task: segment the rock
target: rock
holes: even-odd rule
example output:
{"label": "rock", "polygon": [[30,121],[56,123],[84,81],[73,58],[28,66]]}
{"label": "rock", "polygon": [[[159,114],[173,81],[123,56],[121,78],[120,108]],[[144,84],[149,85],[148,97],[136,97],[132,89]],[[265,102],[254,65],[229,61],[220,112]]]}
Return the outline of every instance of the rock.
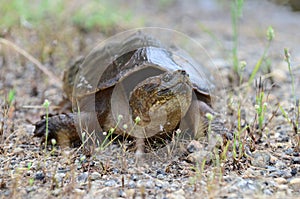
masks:
{"label": "rock", "polygon": [[126,198],[127,196],[125,191],[121,189],[118,191],[118,196],[122,198]]}
{"label": "rock", "polygon": [[164,174],[162,175],[166,175],[166,172],[164,170],[160,169],[159,168],[156,172],[157,175]]}
{"label": "rock", "polygon": [[195,153],[193,152],[199,151],[203,148],[199,141],[193,140],[188,144],[187,149],[187,151],[190,153]]}
{"label": "rock", "polygon": [[59,183],[61,183],[63,180],[66,174],[64,173],[56,173],[55,176],[56,181]]}
{"label": "rock", "polygon": [[136,183],[134,181],[130,180],[128,183],[128,187],[131,189],[137,188],[136,187]]}
{"label": "rock", "polygon": [[79,182],[86,182],[88,178],[88,174],[89,173],[85,172],[81,174],[80,174],[77,179],[78,179]]}
{"label": "rock", "polygon": [[185,199],[185,193],[183,189],[179,189],[179,190],[172,193],[166,195],[167,198],[170,199]]}
{"label": "rock", "polygon": [[60,189],[56,189],[51,192],[53,196],[57,197],[58,196],[61,194],[62,190]]}
{"label": "rock", "polygon": [[131,180],[136,181],[138,180],[138,175],[134,174],[133,173],[130,177]]}
{"label": "rock", "polygon": [[25,189],[27,193],[29,193],[35,191],[36,191],[37,187],[35,186],[29,186],[31,187],[26,187]]}
{"label": "rock", "polygon": [[158,174],[160,175],[157,175],[157,179],[163,180],[163,178],[164,180],[166,176],[162,174]]}
{"label": "rock", "polygon": [[256,192],[260,192],[262,191],[264,186],[262,183],[255,180],[239,178],[235,178],[233,182],[235,183],[230,185],[232,186],[228,187],[227,193],[239,193],[244,192],[242,193],[247,194],[251,193],[252,194]]}
{"label": "rock", "polygon": [[90,174],[90,179],[94,181],[95,180],[101,179],[101,174],[97,172],[94,172]]}
{"label": "rock", "polygon": [[295,176],[296,175],[298,171],[297,168],[292,168],[291,173],[292,176]]}
{"label": "rock", "polygon": [[128,199],[129,198],[134,198],[135,193],[135,189],[127,189],[126,188],[125,193]]}
{"label": "rock", "polygon": [[176,182],[172,182],[170,185],[170,189],[173,191],[179,190],[177,189],[182,186],[181,185],[179,182],[175,181]]}
{"label": "rock", "polygon": [[137,183],[137,187],[145,187],[147,189],[151,189],[155,187],[155,184],[153,180],[149,179],[147,180],[139,180]]}
{"label": "rock", "polygon": [[292,164],[300,164],[300,157],[295,157],[293,158],[292,159]]}
{"label": "rock", "polygon": [[165,188],[169,186],[169,183],[165,181],[161,180],[156,180],[155,185],[156,187],[162,189],[160,188]]}
{"label": "rock", "polygon": [[82,196],[86,194],[85,190],[80,189],[76,188],[75,190],[74,188],[74,192],[79,196]]}
{"label": "rock", "polygon": [[14,147],[13,153],[16,154],[22,153],[24,150],[23,148],[17,147],[15,149]]}
{"label": "rock", "polygon": [[118,168],[113,168],[112,171],[113,174],[117,174],[121,172],[120,171]]}
{"label": "rock", "polygon": [[209,161],[210,159],[208,154],[209,154],[208,152],[204,151],[198,151],[194,152],[188,155],[187,160],[188,161],[192,163],[202,163],[203,160]]}
{"label": "rock", "polygon": [[42,171],[38,171],[35,175],[34,179],[36,180],[40,180],[41,181],[45,179],[45,176],[43,172]]}
{"label": "rock", "polygon": [[254,152],[251,158],[251,162],[252,166],[263,168],[266,168],[270,163],[271,157],[269,153],[265,151],[257,151],[255,152]]}
{"label": "rock", "polygon": [[289,148],[285,150],[284,149],[284,153],[287,155],[292,155],[294,152],[293,148]]}
{"label": "rock", "polygon": [[286,71],[281,69],[274,69],[271,74],[275,81],[279,82],[283,82],[287,80],[288,77]]}
{"label": "rock", "polygon": [[112,187],[117,185],[117,182],[115,180],[111,179],[112,180],[109,180],[105,182],[104,181],[104,186],[107,186]]}
{"label": "rock", "polygon": [[280,185],[288,183],[286,182],[288,181],[284,178],[280,177],[279,178],[275,178],[274,181],[278,184]]}
{"label": "rock", "polygon": [[276,187],[280,190],[287,190],[289,188],[288,185],[279,185]]}
{"label": "rock", "polygon": [[275,167],[281,170],[288,168],[287,167],[286,163],[285,163],[282,161],[278,160],[275,165]]}
{"label": "rock", "polygon": [[57,173],[66,173],[70,171],[70,169],[68,167],[67,169],[63,168],[58,168]]}
{"label": "rock", "polygon": [[294,178],[290,180],[289,185],[295,190],[299,190],[300,188],[300,177],[296,178]]}

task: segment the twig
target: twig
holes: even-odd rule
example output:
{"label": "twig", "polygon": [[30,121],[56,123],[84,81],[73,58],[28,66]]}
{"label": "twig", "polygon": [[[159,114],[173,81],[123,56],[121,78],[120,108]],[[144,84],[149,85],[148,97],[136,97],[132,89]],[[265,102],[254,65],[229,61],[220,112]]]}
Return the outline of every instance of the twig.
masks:
{"label": "twig", "polygon": [[10,41],[6,39],[2,38],[0,38],[0,43],[9,47],[13,49],[17,52],[24,56],[26,58],[37,66],[37,68],[41,70],[43,73],[47,75],[53,84],[61,88],[62,86],[62,81],[58,78],[42,64],[40,62],[27,52]]}

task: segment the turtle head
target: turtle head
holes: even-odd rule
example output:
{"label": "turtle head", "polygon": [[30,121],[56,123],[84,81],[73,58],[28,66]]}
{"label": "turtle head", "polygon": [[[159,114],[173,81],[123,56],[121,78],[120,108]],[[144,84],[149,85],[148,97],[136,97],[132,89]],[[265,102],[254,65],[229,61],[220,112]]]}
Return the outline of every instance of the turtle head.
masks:
{"label": "turtle head", "polygon": [[130,95],[129,102],[133,119],[139,116],[141,119],[139,125],[144,127],[151,128],[155,132],[159,132],[164,131],[168,132],[175,129],[179,125],[180,121],[187,111],[191,103],[192,97],[192,93],[193,87],[188,75],[184,70],[177,70],[175,71],[169,71],[162,74],[156,76],[150,77],[139,83],[133,90]]}
{"label": "turtle head", "polygon": [[183,70],[175,70],[177,71],[168,72],[156,77],[160,81],[155,90],[158,97],[160,96],[163,98],[168,98],[168,96],[180,95],[184,95],[191,90],[192,90],[192,83],[190,82],[189,75]]}

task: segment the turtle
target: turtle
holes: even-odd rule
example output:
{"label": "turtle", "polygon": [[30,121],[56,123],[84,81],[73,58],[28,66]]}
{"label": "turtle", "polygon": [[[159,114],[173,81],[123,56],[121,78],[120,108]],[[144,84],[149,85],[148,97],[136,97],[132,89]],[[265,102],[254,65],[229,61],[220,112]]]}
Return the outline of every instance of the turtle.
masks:
{"label": "turtle", "polygon": [[[108,133],[140,139],[149,138],[156,138],[163,139],[180,128],[189,129],[193,136],[202,135],[207,125],[206,113],[215,114],[212,104],[212,97],[209,91],[215,87],[208,78],[203,75],[205,68],[195,61],[178,47],[165,45],[159,40],[152,36],[139,31],[129,36],[124,36],[116,42],[114,38],[97,47],[87,56],[79,60],[64,73],[64,91],[73,105],[73,112],[55,115],[42,119],[35,124],[34,136],[46,138],[46,128],[48,141],[54,138],[59,145],[68,146],[84,142],[87,137],[92,137],[97,139],[91,139],[94,144],[98,144],[103,141]],[[93,132],[93,135],[86,135],[81,132]]]}

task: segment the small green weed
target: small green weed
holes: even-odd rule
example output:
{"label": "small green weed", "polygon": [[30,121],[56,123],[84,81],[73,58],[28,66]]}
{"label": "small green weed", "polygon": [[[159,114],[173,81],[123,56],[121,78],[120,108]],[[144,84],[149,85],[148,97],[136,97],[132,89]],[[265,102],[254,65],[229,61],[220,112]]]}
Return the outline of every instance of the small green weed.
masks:
{"label": "small green weed", "polygon": [[296,104],[296,100],[295,87],[295,83],[294,76],[292,72],[291,65],[290,54],[288,49],[286,47],[284,50],[284,57],[286,62],[288,66],[289,73],[291,78],[292,84],[291,83],[293,98],[295,106]]}
{"label": "small green weed", "polygon": [[283,115],[283,116],[292,127],[293,130],[296,136],[297,146],[297,148],[300,152],[300,141],[299,124],[300,112],[300,108],[299,99],[298,101],[296,96],[295,89],[295,83],[294,76],[292,72],[291,63],[290,57],[291,57],[289,52],[287,48],[284,49],[284,54],[285,60],[288,66],[289,73],[291,78],[291,82],[292,82],[291,86],[293,98],[294,108],[293,115],[291,118],[288,114],[283,108],[284,107],[280,106],[280,109]]}
{"label": "small green weed", "polygon": [[264,120],[265,122],[265,114],[267,107],[267,102],[264,102],[265,96],[264,89],[262,84],[263,84],[261,79],[260,77],[259,82],[257,87],[258,87],[256,95],[256,102],[255,109],[257,114],[258,122],[259,131],[260,135],[262,135]]}
{"label": "small green weed", "polygon": [[274,38],[275,34],[273,29],[270,25],[267,30],[267,40],[268,42],[266,46],[262,55],[256,64],[252,72],[248,81],[248,85],[251,85],[257,73],[261,67],[263,62],[264,62],[267,54],[269,50],[271,44]]}
{"label": "small green weed", "polygon": [[46,121],[46,125],[45,140],[45,154],[47,150],[48,136],[49,130],[48,130],[49,114],[49,110],[50,102],[47,100],[45,100],[43,104],[44,109],[45,107],[46,115],[46,119],[45,117]]}
{"label": "small green weed", "polygon": [[16,90],[15,89],[11,89],[11,91],[10,89],[7,97],[7,102],[10,107],[15,99],[16,95]]}
{"label": "small green weed", "polygon": [[5,141],[5,137],[9,135],[11,133],[6,131],[12,128],[12,124],[13,126],[12,119],[14,115],[15,108],[14,104],[16,96],[16,90],[14,89],[10,89],[7,94],[5,93],[6,96],[1,99],[0,97],[0,106],[2,106],[2,108],[0,110],[0,143],[2,143]]}
{"label": "small green weed", "polygon": [[[104,140],[101,144],[100,146],[100,150],[103,150],[109,146],[117,137],[117,136],[114,138],[112,138],[112,136],[117,128],[123,117],[124,116],[120,115],[118,116],[118,120],[115,126],[115,127],[110,128],[108,132],[107,134],[107,132],[103,132],[103,135],[105,135],[105,139]],[[108,139],[109,141],[107,144]]]}
{"label": "small green weed", "polygon": [[[243,146],[242,142],[241,135],[249,126],[247,125],[243,125],[242,122],[241,110],[241,106],[239,103],[237,114],[237,128],[235,132],[234,130],[233,141],[233,150],[232,148],[233,158],[236,160],[240,159],[243,155]],[[224,155],[225,155],[224,153],[223,157],[224,159]],[[228,148],[227,146],[226,148]]]}
{"label": "small green weed", "polygon": [[193,168],[195,171],[195,175],[191,176],[189,179],[189,183],[194,186],[194,192],[198,191],[197,190],[198,181],[199,182],[200,182],[202,178],[202,175],[204,171],[206,163],[206,159],[204,158],[201,163],[201,164],[200,166],[198,162]]}

